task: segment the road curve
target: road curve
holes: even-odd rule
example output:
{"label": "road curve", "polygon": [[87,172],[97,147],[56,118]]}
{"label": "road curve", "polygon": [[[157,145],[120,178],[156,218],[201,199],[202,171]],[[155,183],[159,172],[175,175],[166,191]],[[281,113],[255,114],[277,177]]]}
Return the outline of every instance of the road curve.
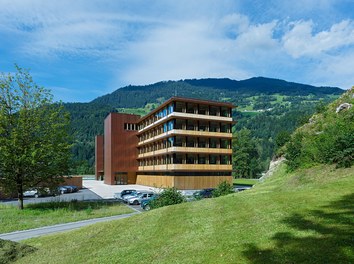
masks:
{"label": "road curve", "polygon": [[126,218],[130,217],[136,214],[141,213],[137,211],[132,213],[107,217],[97,218],[68,223],[60,224],[49,226],[26,230],[0,234],[0,239],[7,240],[15,241],[15,242],[27,239],[41,236],[51,234],[63,232],[72,230],[80,228],[89,225],[101,222],[105,222],[115,220]]}

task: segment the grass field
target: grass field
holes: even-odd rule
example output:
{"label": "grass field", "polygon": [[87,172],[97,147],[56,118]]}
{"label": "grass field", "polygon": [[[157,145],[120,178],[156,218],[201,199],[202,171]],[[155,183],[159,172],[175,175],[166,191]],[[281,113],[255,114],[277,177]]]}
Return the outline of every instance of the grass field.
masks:
{"label": "grass field", "polygon": [[157,209],[122,220],[103,223],[66,233],[28,240],[24,242],[39,250],[19,260],[17,263],[225,263],[354,263],[353,242],[354,168],[335,170],[333,166],[320,166],[287,174],[283,165],[274,175],[262,183],[258,183],[250,190],[218,198],[209,199]]}
{"label": "grass field", "polygon": [[78,201],[68,202],[63,202],[39,203],[25,205],[25,209],[21,211],[16,206],[0,205],[0,233],[5,233],[19,230],[23,230],[61,223],[64,223],[82,220],[128,213],[134,212],[126,206],[119,203],[101,202],[82,202]]}
{"label": "grass field", "polygon": [[257,183],[258,181],[258,179],[249,179],[241,178],[237,178],[233,180],[233,184],[246,185],[253,185]]}

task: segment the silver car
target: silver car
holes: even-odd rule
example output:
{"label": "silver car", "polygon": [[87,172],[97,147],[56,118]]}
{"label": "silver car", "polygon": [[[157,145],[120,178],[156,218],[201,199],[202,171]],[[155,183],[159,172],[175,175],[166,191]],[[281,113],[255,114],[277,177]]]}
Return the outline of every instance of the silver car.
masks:
{"label": "silver car", "polygon": [[142,192],[138,191],[134,191],[136,192],[132,192],[131,194],[126,195],[123,197],[123,201],[127,203],[129,199],[137,196]]}
{"label": "silver car", "polygon": [[137,205],[139,205],[143,199],[147,199],[150,198],[155,195],[153,192],[141,192],[141,193],[134,197],[129,198],[127,201],[128,204]]}

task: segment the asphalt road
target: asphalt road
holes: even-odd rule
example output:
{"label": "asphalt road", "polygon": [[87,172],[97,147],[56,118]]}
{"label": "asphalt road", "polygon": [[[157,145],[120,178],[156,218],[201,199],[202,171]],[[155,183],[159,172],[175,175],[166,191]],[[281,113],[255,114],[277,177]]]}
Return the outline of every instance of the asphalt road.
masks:
{"label": "asphalt road", "polygon": [[[54,201],[66,201],[77,200],[81,201],[86,200],[102,200],[102,197],[93,192],[88,189],[82,189],[75,193],[68,193],[60,195],[53,197],[52,196],[48,197],[41,197],[37,198],[31,197],[26,197],[24,200],[24,204],[33,203],[49,202]],[[1,204],[6,204],[17,205],[17,199],[13,199],[9,200],[0,200]]]}
{"label": "asphalt road", "polygon": [[80,228],[89,225],[101,222],[105,222],[114,220],[123,219],[134,215],[140,213],[136,211],[136,212],[132,213],[108,217],[98,218],[86,220],[74,222],[49,226],[33,229],[13,232],[9,233],[0,234],[0,239],[7,240],[15,241],[15,242],[31,238],[57,233],[68,231]]}

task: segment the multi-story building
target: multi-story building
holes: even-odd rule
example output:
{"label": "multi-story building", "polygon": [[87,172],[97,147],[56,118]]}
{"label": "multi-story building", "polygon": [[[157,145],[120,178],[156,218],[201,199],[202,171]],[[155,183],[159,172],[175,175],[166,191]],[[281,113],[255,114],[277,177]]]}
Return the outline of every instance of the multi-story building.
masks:
{"label": "multi-story building", "polygon": [[232,152],[232,104],[185,98],[173,97],[147,115],[141,118],[135,115],[112,113],[105,119],[105,133],[103,142],[101,137],[96,138],[96,176],[104,175],[105,183],[111,184],[132,183],[160,187],[175,187],[179,189],[197,189],[214,187],[222,181],[232,182],[232,164],[231,160]]}

